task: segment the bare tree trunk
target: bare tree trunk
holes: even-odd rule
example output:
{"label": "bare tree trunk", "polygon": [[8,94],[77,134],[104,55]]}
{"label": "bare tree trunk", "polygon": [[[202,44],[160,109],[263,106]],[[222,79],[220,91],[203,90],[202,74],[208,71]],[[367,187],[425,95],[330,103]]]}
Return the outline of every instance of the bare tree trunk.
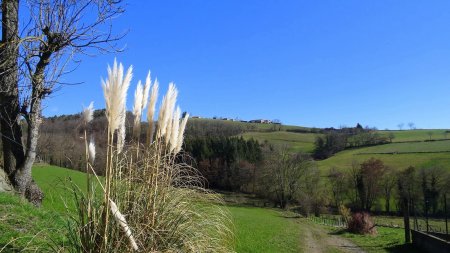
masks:
{"label": "bare tree trunk", "polygon": [[[18,48],[19,44],[18,29],[18,16],[19,0],[4,0],[2,3],[2,45],[0,53],[0,119],[3,148],[4,164],[4,169],[11,183],[17,191],[35,205],[39,205],[43,199],[43,194],[31,178],[31,170],[34,160],[37,141],[37,133],[40,122],[40,113],[38,116],[39,121],[34,120],[37,124],[29,124],[28,130],[27,153],[24,152],[22,141],[22,132],[20,124],[20,111],[18,84]],[[29,154],[34,152],[34,156]],[[35,135],[35,138],[29,138]]]}
{"label": "bare tree trunk", "polygon": [[4,0],[2,3],[2,40],[0,50],[0,118],[4,161],[3,168],[11,181],[17,162],[15,157],[20,153],[24,154],[21,148],[21,135],[20,126],[17,128],[17,121],[19,117],[18,84],[18,68],[17,64],[18,58],[18,0]]}

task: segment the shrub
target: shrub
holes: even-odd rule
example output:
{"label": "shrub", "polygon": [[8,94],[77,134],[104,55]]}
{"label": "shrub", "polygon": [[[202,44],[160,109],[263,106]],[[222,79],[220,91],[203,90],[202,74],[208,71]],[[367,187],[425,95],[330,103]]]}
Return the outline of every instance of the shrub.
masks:
{"label": "shrub", "polygon": [[359,234],[375,234],[377,233],[374,222],[373,221],[370,215],[366,212],[356,212],[351,215],[351,219],[348,222],[348,228],[349,232]]}
{"label": "shrub", "polygon": [[351,209],[346,207],[346,206],[342,204],[340,205],[339,206],[339,213],[342,217],[345,223],[348,224],[349,224],[350,221],[352,216],[351,211]]}

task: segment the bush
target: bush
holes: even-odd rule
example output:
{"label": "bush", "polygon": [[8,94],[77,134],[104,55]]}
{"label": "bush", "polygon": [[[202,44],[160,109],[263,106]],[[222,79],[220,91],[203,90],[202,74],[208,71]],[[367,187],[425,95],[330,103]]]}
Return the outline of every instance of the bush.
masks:
{"label": "bush", "polygon": [[348,222],[348,228],[349,232],[359,234],[375,234],[377,233],[374,222],[373,221],[370,215],[366,212],[357,212],[352,214],[351,218]]}

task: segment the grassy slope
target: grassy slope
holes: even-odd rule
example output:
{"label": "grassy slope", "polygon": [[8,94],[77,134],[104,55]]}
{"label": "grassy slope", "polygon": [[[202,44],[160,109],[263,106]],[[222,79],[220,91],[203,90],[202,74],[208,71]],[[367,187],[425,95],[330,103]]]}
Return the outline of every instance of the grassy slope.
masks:
{"label": "grassy slope", "polygon": [[45,238],[50,238],[57,243],[62,241],[63,237],[57,231],[65,226],[65,222],[57,212],[50,211],[45,208],[37,209],[26,201],[16,196],[9,193],[0,193],[0,252],[18,252],[25,249],[31,252],[41,252],[40,248],[48,246],[49,241]]}
{"label": "grassy slope", "polygon": [[447,129],[417,129],[419,130],[388,131],[378,131],[382,134],[387,136],[389,133],[393,133],[395,137],[392,142],[418,141],[422,141],[431,139],[430,138],[429,134],[431,131],[432,135],[431,138],[434,139],[445,139],[450,137],[450,134],[448,134],[447,138],[444,134]]}
{"label": "grassy slope", "polygon": [[[444,153],[438,153],[444,151],[450,151],[450,140],[428,142],[431,133],[431,140],[440,140],[450,138],[450,133],[445,136],[446,129],[420,129],[416,130],[407,130],[379,131],[380,134],[387,136],[392,132],[395,136],[391,144],[347,150],[343,151],[328,159],[318,162],[318,167],[325,171],[332,167],[345,170],[351,167],[353,160],[359,163],[372,157],[383,160],[386,164],[397,169],[403,169],[409,166],[423,167],[426,166],[437,166],[446,168],[450,168],[450,152]],[[222,122],[223,124],[238,125],[246,129],[242,136],[245,138],[253,138],[261,142],[267,141],[272,144],[277,145],[286,145],[293,152],[312,152],[314,147],[314,142],[317,134],[288,132],[288,130],[310,129],[305,127],[291,126],[281,126],[281,131],[270,131],[274,126],[270,124],[263,124],[236,122],[206,119],[193,119],[203,121]],[[375,154],[378,153],[394,153],[395,151],[399,154]],[[431,152],[421,154],[419,152]]]}
{"label": "grassy slope", "polygon": [[[20,237],[20,239],[14,242],[9,246],[18,249],[23,248],[28,242],[32,236],[40,232],[45,228],[52,228],[57,229],[63,228],[65,222],[57,215],[65,212],[64,202],[69,202],[70,196],[68,177],[81,187],[85,186],[85,178],[83,173],[54,166],[42,165],[36,165],[33,170],[33,176],[35,180],[44,192],[46,197],[41,208],[37,209],[15,196],[4,193],[0,194],[0,236],[0,249],[12,239]],[[242,207],[229,207],[233,216],[237,233],[237,252],[299,252],[299,245],[300,229],[296,220],[283,217],[281,212],[274,210],[258,208]],[[51,233],[58,240],[62,240],[61,235],[57,231]],[[11,252],[13,248],[8,248]],[[38,244],[43,242],[38,241]]]}
{"label": "grassy slope", "polygon": [[275,129],[283,131],[290,130],[306,130],[310,129],[310,128],[298,126],[286,125],[263,124],[259,123],[252,123],[236,121],[229,121],[216,119],[208,119],[204,118],[200,119],[192,119],[192,118],[188,121],[197,122],[208,123],[212,123],[216,124],[218,123],[226,125],[237,126],[238,126],[248,131],[260,132],[269,131]]}
{"label": "grassy slope", "polygon": [[261,143],[264,143],[266,141],[274,145],[281,146],[285,145],[293,152],[307,152],[309,153],[313,151],[314,147],[314,142],[317,134],[309,133],[298,133],[283,131],[278,131],[274,132],[248,132],[241,135],[247,139],[252,138],[257,140]]}
{"label": "grassy slope", "polygon": [[412,253],[417,252],[411,244],[404,245],[404,230],[402,229],[381,227],[377,227],[377,235],[358,235],[327,227],[332,231],[331,234],[336,234],[348,239],[365,250],[369,253],[393,253],[408,252]]}
{"label": "grassy slope", "polygon": [[33,167],[32,175],[39,186],[45,194],[45,198],[42,204],[45,209],[53,211],[61,212],[65,211],[65,204],[71,205],[72,196],[70,192],[70,184],[69,180],[71,180],[83,189],[86,187],[86,178],[84,173],[77,171],[62,168],[54,166],[44,165],[37,165]]}
{"label": "grassy slope", "polygon": [[[450,168],[450,152],[444,153],[438,153],[444,151],[450,151],[450,140],[438,141],[428,141],[429,137],[428,132],[432,132],[432,140],[440,140],[444,139],[444,132],[447,130],[438,129],[434,130],[416,130],[394,131],[380,131],[381,134],[386,135],[392,132],[395,136],[393,143],[369,147],[347,150],[338,153],[334,156],[325,160],[317,162],[320,168],[325,171],[332,167],[345,170],[351,168],[353,160],[359,163],[372,157],[380,159],[386,164],[396,169],[403,169],[409,166],[421,167],[430,166],[437,166],[445,168]],[[378,154],[381,153],[392,153],[395,152],[398,154]],[[429,153],[414,153],[416,152],[431,152]]]}
{"label": "grassy slope", "polygon": [[299,243],[301,235],[300,227],[295,218],[290,218],[284,217],[280,211],[259,208],[247,207],[229,207],[234,219],[237,235],[237,246],[236,248],[237,252],[297,252],[301,251]]}
{"label": "grassy slope", "polygon": [[[450,149],[450,142],[444,141],[445,142],[413,143],[403,143],[409,145],[388,144],[384,145],[350,150],[343,151],[325,160],[318,162],[319,168],[326,170],[332,167],[345,170],[351,168],[353,160],[359,163],[372,157],[380,159],[387,165],[397,169],[403,169],[409,166],[423,167],[424,166],[438,166],[448,168],[450,164],[450,153],[410,153],[388,154],[369,154],[372,153],[390,152],[393,150],[401,150],[406,152],[411,151],[445,151]],[[447,148],[444,144],[449,144]]]}

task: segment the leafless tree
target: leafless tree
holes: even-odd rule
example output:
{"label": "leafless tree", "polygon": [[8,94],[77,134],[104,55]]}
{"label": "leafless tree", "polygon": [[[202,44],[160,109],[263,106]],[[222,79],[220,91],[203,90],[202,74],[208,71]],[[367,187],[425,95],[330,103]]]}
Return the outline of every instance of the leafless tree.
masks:
{"label": "leafless tree", "polygon": [[429,136],[429,140],[432,140],[433,132],[434,131],[427,131],[427,135]]}
{"label": "leafless tree", "polygon": [[396,172],[390,167],[386,166],[385,167],[385,172],[381,179],[381,185],[385,202],[385,210],[388,214],[391,211],[390,206],[390,204],[393,194],[392,195],[393,190],[397,184]]}
{"label": "leafless tree", "polygon": [[415,123],[411,122],[410,123],[409,121],[408,126],[410,129],[411,130],[415,129]]}
{"label": "leafless tree", "polygon": [[400,129],[398,130],[402,130],[404,126],[404,123],[400,123],[396,126]]}
{"label": "leafless tree", "polygon": [[[42,100],[64,84],[59,81],[61,76],[73,70],[79,62],[76,56],[80,54],[92,54],[117,50],[116,42],[124,35],[113,35],[111,23],[112,19],[123,12],[121,0],[31,0],[25,1],[24,15],[19,15],[19,0],[3,0],[2,5],[2,42],[0,50],[0,119],[4,161],[4,169],[13,185],[18,192],[35,204],[39,204],[43,196],[40,190],[31,178],[31,168],[36,156],[36,150],[42,117]],[[27,125],[26,142],[22,143],[22,118]],[[27,16],[29,20],[24,20],[26,25],[19,34],[19,18]]]}
{"label": "leafless tree", "polygon": [[390,132],[388,135],[389,140],[392,144],[392,142],[395,137],[394,133]]}
{"label": "leafless tree", "polygon": [[277,204],[279,204],[281,208],[286,208],[298,195],[301,190],[302,185],[301,181],[307,174],[308,169],[312,167],[312,161],[307,155],[301,154],[291,154],[285,146],[280,148],[277,148],[268,154],[265,166],[264,167],[263,177],[269,186],[269,190],[275,197]]}
{"label": "leafless tree", "polygon": [[342,182],[345,182],[345,174],[334,167],[332,167],[329,172],[328,175],[329,181],[330,179],[330,185],[333,199],[335,207],[339,207],[342,203],[344,199],[344,193],[346,189],[345,184]]}

